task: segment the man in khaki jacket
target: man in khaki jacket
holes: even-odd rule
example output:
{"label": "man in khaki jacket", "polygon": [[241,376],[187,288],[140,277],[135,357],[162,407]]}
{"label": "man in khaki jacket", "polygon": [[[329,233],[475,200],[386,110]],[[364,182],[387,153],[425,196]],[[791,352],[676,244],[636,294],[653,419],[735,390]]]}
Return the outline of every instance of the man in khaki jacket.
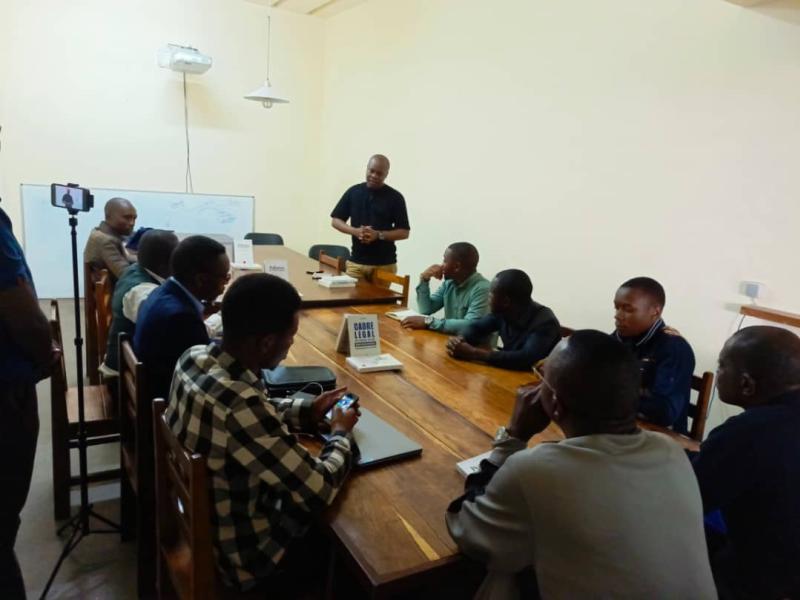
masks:
{"label": "man in khaki jacket", "polygon": [[123,246],[123,239],[132,233],[137,217],[136,208],[126,199],[117,197],[109,200],[104,207],[105,219],[90,234],[84,250],[84,261],[99,269],[105,268],[109,270],[114,280],[118,279],[126,268],[135,261],[134,257],[128,255]]}

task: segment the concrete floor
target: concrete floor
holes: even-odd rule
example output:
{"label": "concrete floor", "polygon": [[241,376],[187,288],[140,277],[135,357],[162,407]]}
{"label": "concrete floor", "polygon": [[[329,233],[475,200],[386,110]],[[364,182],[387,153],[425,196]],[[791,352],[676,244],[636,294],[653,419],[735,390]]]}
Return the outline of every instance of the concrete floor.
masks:
{"label": "concrete floor", "polygon": [[[51,422],[50,415],[50,381],[45,379],[37,387],[39,403],[40,428],[34,472],[30,491],[22,516],[22,522],[17,539],[16,550],[23,574],[29,598],[38,598],[62,550],[64,540],[55,535],[59,525],[53,517]],[[121,543],[119,534],[91,534],[84,538],[63,564],[47,597],[51,599],[105,599],[126,600],[135,598],[135,542]],[[76,384],[73,304],[71,300],[59,301],[69,385]],[[119,484],[115,483],[91,487],[90,496],[98,513],[117,522],[119,513]],[[116,467],[119,463],[119,448],[116,443],[89,448],[89,471]],[[78,472],[77,451],[72,450],[73,474]],[[72,496],[73,508],[77,509],[79,498],[76,489]],[[49,301],[42,301],[42,308],[47,316],[50,311]],[[92,519],[92,526],[106,528],[102,523]]]}

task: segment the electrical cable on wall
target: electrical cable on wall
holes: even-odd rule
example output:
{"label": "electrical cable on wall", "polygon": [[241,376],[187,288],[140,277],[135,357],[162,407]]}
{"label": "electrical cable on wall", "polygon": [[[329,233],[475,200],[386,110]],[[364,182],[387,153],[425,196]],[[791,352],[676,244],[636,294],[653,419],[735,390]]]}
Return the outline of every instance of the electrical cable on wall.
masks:
{"label": "electrical cable on wall", "polygon": [[187,92],[186,73],[183,73],[183,87],[184,109],[185,134],[186,148],[186,162],[185,185],[185,191],[188,193],[193,193],[193,185],[191,169],[191,157],[189,132],[188,111],[188,99]]}

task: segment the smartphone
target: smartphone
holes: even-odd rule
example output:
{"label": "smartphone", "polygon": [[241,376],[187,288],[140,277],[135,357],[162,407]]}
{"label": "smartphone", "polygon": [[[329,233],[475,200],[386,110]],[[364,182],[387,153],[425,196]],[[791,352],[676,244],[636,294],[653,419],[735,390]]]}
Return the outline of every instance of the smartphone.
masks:
{"label": "smartphone", "polygon": [[[337,402],[335,406],[338,406],[340,409],[345,410],[348,408],[358,400],[358,395],[351,393],[347,393]],[[326,417],[329,421],[333,415],[333,408],[326,413]]]}
{"label": "smartphone", "polygon": [[93,206],[93,197],[88,189],[71,185],[51,184],[51,205],[75,211],[82,211],[87,212],[91,210]]}

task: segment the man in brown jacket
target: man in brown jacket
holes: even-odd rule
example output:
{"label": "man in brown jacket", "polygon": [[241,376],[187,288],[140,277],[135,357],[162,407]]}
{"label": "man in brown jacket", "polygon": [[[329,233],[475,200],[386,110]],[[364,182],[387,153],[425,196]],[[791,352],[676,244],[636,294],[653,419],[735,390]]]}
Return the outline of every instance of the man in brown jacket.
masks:
{"label": "man in brown jacket", "polygon": [[90,234],[84,250],[84,261],[99,269],[105,268],[109,270],[114,280],[118,279],[126,268],[136,260],[128,255],[123,246],[123,239],[132,234],[137,216],[136,208],[126,199],[117,197],[109,200],[104,207],[105,219]]}

